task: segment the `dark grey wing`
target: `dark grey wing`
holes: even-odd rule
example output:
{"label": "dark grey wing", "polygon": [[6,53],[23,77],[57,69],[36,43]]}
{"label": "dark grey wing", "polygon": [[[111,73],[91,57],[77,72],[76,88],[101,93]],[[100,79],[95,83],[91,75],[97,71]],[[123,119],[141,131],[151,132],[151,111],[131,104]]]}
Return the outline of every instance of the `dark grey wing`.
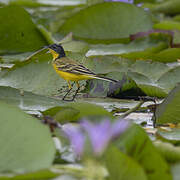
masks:
{"label": "dark grey wing", "polygon": [[71,73],[75,74],[84,75],[90,75],[95,76],[96,74],[91,71],[87,68],[82,65],[76,64],[68,64],[62,63],[57,65],[58,69],[62,71]]}

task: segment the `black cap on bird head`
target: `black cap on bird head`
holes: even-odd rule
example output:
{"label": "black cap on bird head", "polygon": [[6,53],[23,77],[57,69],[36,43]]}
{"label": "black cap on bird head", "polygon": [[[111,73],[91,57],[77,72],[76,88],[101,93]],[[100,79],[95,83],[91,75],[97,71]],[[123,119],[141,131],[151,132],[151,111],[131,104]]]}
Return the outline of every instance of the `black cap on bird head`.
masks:
{"label": "black cap on bird head", "polygon": [[[65,53],[64,48],[59,44],[53,44],[48,46],[49,49],[55,51],[53,52],[57,53],[58,57],[57,58],[65,57],[66,56]],[[53,53],[52,52],[52,54],[53,54]]]}

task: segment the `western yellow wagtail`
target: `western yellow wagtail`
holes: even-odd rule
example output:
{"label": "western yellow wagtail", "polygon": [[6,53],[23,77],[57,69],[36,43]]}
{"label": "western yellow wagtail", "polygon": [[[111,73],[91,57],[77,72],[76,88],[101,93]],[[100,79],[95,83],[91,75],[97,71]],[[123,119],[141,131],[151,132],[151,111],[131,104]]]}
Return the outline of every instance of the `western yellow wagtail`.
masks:
{"label": "western yellow wagtail", "polygon": [[65,100],[66,96],[68,95],[72,88],[70,81],[74,81],[76,83],[77,87],[77,89],[71,101],[73,101],[77,94],[80,88],[78,81],[83,80],[94,79],[98,79],[112,82],[117,83],[118,81],[108,78],[99,76],[93,72],[89,70],[89,69],[67,57],[66,56],[65,52],[62,46],[58,44],[52,44],[47,47],[52,55],[53,57],[53,59],[52,64],[57,74],[58,74],[64,79],[67,81],[69,88],[68,92],[65,95],[62,100]]}

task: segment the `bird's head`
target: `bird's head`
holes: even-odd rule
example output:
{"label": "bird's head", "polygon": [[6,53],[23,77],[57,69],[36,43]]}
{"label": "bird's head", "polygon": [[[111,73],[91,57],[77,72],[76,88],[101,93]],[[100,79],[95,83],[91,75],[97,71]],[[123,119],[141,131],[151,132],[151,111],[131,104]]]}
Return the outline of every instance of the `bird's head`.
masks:
{"label": "bird's head", "polygon": [[64,57],[66,56],[65,53],[64,48],[59,44],[52,44],[48,46],[47,46],[49,50],[50,54],[51,53],[53,57],[53,59]]}

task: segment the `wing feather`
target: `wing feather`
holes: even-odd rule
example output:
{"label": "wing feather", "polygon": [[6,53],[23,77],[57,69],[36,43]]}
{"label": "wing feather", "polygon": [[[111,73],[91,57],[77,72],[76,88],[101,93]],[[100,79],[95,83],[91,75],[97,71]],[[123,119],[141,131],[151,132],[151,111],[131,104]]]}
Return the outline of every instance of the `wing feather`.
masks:
{"label": "wing feather", "polygon": [[86,69],[83,65],[71,64],[60,64],[58,65],[57,66],[58,70],[71,73],[75,74],[84,75],[97,75],[91,71],[87,68]]}

